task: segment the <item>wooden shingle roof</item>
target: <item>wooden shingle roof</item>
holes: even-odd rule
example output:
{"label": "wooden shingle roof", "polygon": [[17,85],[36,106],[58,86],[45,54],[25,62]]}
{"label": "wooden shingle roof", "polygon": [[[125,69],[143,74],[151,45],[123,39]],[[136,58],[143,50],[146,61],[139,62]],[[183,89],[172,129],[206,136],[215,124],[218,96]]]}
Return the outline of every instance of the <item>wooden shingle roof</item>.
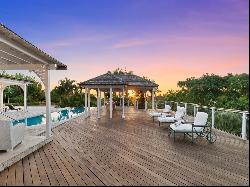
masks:
{"label": "wooden shingle roof", "polygon": [[122,85],[138,87],[158,87],[158,84],[155,83],[151,81],[136,75],[132,74],[125,73],[121,74],[113,74],[110,72],[104,74],[88,80],[80,83],[80,85],[84,87],[85,86],[99,86],[118,85]]}
{"label": "wooden shingle roof", "polygon": [[94,78],[88,80],[80,83],[81,86],[92,85],[125,85],[124,81],[120,78],[116,76],[109,72],[104,74],[103,74]]}

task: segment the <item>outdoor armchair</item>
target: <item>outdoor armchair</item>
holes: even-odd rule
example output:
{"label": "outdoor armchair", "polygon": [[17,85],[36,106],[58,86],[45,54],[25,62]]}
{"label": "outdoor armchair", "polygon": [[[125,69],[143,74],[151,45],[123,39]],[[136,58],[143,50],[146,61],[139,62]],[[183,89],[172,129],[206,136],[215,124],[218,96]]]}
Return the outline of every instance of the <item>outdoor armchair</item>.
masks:
{"label": "outdoor armchair", "polygon": [[165,108],[163,109],[163,113],[170,113],[171,111],[171,106],[169,105],[165,105]]}
{"label": "outdoor armchair", "polygon": [[164,117],[171,116],[171,114],[160,112],[156,112],[154,111],[149,113],[150,117],[152,117],[153,119],[153,123],[154,121],[155,116],[156,117]]}
{"label": "outdoor armchair", "polygon": [[210,142],[208,143],[213,143],[216,139],[216,135],[213,133],[212,135],[212,129],[211,124],[207,122],[208,116],[208,114],[204,112],[197,112],[195,119],[193,123],[184,123],[180,121],[170,125],[169,132],[169,136],[172,135],[174,136],[174,142],[175,140],[175,134],[178,133],[183,133],[185,138],[185,135],[189,135],[192,139],[192,143],[194,143],[194,139],[198,137],[204,137]]}
{"label": "outdoor armchair", "polygon": [[162,116],[158,117],[159,125],[159,127],[161,123],[172,123],[177,121],[182,120],[185,114],[185,108],[183,107],[177,107],[177,110],[174,116]]}
{"label": "outdoor armchair", "polygon": [[13,150],[13,148],[17,146],[17,145],[23,141],[24,137],[25,128],[26,128],[25,124],[23,123],[18,124],[13,126],[11,122],[9,121],[4,120],[0,120],[0,150]]}

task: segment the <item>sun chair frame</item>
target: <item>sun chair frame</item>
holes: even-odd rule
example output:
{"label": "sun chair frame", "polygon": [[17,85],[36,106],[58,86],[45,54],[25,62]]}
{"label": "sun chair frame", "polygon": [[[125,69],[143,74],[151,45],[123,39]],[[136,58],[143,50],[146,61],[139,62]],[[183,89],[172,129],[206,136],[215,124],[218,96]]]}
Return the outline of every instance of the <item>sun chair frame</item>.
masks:
{"label": "sun chair frame", "polygon": [[[192,144],[194,144],[195,139],[199,137],[206,138],[207,141],[211,144],[215,142],[216,140],[216,135],[213,131],[212,133],[212,127],[210,122],[207,122],[206,125],[194,125],[194,123],[192,123],[192,130],[191,132],[177,131],[173,130],[170,126],[169,131],[169,135],[168,135],[169,137],[172,133],[174,137],[174,142],[175,140],[175,135],[176,133],[180,133],[184,134],[184,139],[186,135],[187,135],[192,138]],[[198,132],[194,129],[196,127],[203,127],[203,130]],[[197,137],[195,138],[194,136],[196,133]],[[185,124],[187,124],[186,122]]]}

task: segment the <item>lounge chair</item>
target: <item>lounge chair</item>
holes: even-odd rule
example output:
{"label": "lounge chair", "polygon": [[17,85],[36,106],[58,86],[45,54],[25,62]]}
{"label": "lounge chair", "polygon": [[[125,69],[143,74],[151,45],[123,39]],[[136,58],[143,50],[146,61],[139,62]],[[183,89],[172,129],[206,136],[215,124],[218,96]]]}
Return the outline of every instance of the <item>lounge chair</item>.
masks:
{"label": "lounge chair", "polygon": [[164,117],[171,116],[171,114],[160,112],[152,112],[148,114],[151,115],[149,116],[153,118],[153,122],[154,122],[154,118],[157,117]]}
{"label": "lounge chair", "polygon": [[175,140],[175,134],[178,133],[183,133],[185,139],[185,135],[188,135],[192,137],[192,143],[194,143],[194,139],[198,137],[204,137],[210,142],[208,143],[212,143],[216,141],[216,136],[214,132],[212,135],[212,130],[211,125],[212,124],[208,123],[207,124],[208,114],[204,112],[197,112],[196,116],[194,120],[194,123],[183,123],[180,121],[170,125],[169,132],[169,137],[172,133],[174,137],[174,142]]}
{"label": "lounge chair", "polygon": [[12,105],[10,104],[6,104],[4,105],[9,107],[9,110],[17,110],[18,111],[22,109],[20,108],[16,108]]}
{"label": "lounge chair", "polygon": [[23,141],[24,137],[25,129],[26,127],[24,123],[21,123],[13,126],[10,121],[8,121],[0,120],[0,150],[4,150],[8,151],[11,150]]}
{"label": "lounge chair", "polygon": [[170,113],[171,111],[171,106],[169,105],[165,105],[165,108],[163,109],[163,113]]}
{"label": "lounge chair", "polygon": [[185,108],[183,107],[177,107],[177,110],[174,116],[162,116],[158,117],[159,127],[161,124],[162,123],[172,123],[177,121],[182,120],[185,114]]}
{"label": "lounge chair", "polygon": [[156,117],[164,117],[171,116],[171,111],[172,113],[171,108],[169,105],[165,105],[165,107],[162,112],[158,112],[152,111],[154,112],[149,113],[150,117],[152,117],[153,118],[153,122],[154,122],[154,118]]}

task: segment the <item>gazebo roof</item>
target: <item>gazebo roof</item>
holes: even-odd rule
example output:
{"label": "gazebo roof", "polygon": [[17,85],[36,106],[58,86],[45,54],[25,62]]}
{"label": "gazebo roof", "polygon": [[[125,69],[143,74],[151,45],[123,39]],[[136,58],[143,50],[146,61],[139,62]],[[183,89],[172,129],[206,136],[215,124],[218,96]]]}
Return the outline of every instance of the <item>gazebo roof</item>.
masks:
{"label": "gazebo roof", "polygon": [[136,75],[127,73],[117,74],[113,74],[110,72],[104,74],[88,80],[80,83],[81,86],[85,87],[92,86],[90,87],[107,86],[111,86],[124,85],[133,87],[144,88],[151,88],[158,87],[158,84],[155,83],[151,81]]}
{"label": "gazebo roof", "polygon": [[132,74],[125,73],[123,74],[117,74],[116,76],[122,79],[128,86],[149,87],[158,87],[158,84],[155,83],[142,77]]}
{"label": "gazebo roof", "polygon": [[88,80],[80,83],[81,86],[94,85],[98,85],[96,86],[101,85],[125,85],[124,81],[120,78],[109,72],[104,74],[103,74],[94,78]]}

